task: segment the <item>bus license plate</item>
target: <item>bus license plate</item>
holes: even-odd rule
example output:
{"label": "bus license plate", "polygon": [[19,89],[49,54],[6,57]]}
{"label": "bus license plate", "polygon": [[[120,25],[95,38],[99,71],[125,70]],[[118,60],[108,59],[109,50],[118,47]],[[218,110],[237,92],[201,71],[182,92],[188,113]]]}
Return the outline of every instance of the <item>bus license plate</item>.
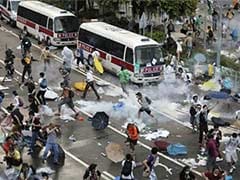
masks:
{"label": "bus license plate", "polygon": [[143,74],[146,74],[160,72],[162,70],[162,66],[153,66],[149,67],[144,67],[142,71]]}

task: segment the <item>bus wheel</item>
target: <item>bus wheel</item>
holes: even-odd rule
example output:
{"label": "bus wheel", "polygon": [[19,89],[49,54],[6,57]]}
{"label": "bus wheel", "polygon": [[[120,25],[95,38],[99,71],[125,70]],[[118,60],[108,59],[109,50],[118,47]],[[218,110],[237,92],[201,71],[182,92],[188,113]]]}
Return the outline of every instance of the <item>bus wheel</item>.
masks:
{"label": "bus wheel", "polygon": [[0,19],[3,20],[4,20],[4,19],[1,12],[0,13]]}
{"label": "bus wheel", "polygon": [[47,46],[51,46],[51,41],[49,37],[48,36],[46,42]]}
{"label": "bus wheel", "polygon": [[89,55],[87,60],[88,62],[87,63],[89,66],[93,66],[93,57],[90,55]]}
{"label": "bus wheel", "polygon": [[12,27],[16,27],[16,22],[12,20],[10,20],[10,26]]}

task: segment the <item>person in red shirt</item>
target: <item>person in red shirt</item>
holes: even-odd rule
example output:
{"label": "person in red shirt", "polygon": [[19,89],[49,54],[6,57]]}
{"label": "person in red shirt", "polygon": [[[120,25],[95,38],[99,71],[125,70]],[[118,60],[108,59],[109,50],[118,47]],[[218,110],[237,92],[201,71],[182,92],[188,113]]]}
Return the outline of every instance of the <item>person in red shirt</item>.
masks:
{"label": "person in red shirt", "polygon": [[126,142],[129,142],[130,144],[130,149],[132,152],[133,154],[135,150],[135,146],[137,145],[137,143],[139,136],[139,131],[136,125],[132,123],[129,123],[127,126],[127,133],[128,137]]}
{"label": "person in red shirt", "polygon": [[224,171],[222,171],[220,167],[217,166],[213,168],[212,172],[208,171],[202,174],[202,176],[203,176],[205,180],[224,180]]}
{"label": "person in red shirt", "polygon": [[2,146],[4,151],[6,155],[8,155],[10,147],[13,145],[13,142],[10,136],[9,136],[7,137],[6,137],[5,141]]}
{"label": "person in red shirt", "polygon": [[219,155],[218,152],[216,141],[215,139],[214,141],[214,137],[213,134],[210,134],[208,137],[208,141],[206,146],[208,154],[207,163],[207,169],[209,170],[216,166],[216,159],[218,156]]}

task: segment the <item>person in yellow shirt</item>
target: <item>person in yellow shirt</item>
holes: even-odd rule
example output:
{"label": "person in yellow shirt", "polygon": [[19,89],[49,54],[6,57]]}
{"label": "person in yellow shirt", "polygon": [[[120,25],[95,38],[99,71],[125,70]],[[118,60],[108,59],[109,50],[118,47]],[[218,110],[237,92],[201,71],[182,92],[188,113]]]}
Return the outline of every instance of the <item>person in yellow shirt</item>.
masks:
{"label": "person in yellow shirt", "polygon": [[10,168],[13,166],[18,167],[22,164],[22,160],[20,152],[13,146],[15,145],[12,145],[9,150],[9,152],[7,156],[5,158],[6,161],[9,169]]}

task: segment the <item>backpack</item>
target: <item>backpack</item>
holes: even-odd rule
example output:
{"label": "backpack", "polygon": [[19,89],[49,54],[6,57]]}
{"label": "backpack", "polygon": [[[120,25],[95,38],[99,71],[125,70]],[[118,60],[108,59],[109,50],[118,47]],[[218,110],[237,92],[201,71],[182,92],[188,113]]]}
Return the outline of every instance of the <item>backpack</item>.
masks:
{"label": "backpack", "polygon": [[192,106],[191,105],[189,112],[191,116],[197,115],[195,114],[197,113],[195,108]]}
{"label": "backpack", "polygon": [[44,77],[44,80],[43,78],[40,84],[40,87],[44,89],[47,88],[47,81]]}
{"label": "backpack", "polygon": [[18,98],[19,102],[19,107],[23,107],[24,105],[23,101],[20,97]]}
{"label": "backpack", "polygon": [[132,162],[131,161],[127,161],[127,159],[124,163],[124,166],[123,166],[121,174],[125,176],[129,176],[131,174],[132,170]]}
{"label": "backpack", "polygon": [[147,97],[145,97],[146,100],[148,104],[151,104],[152,103],[151,99],[150,99]]}
{"label": "backpack", "polygon": [[69,97],[72,98],[74,97],[74,92],[71,90],[69,90]]}

